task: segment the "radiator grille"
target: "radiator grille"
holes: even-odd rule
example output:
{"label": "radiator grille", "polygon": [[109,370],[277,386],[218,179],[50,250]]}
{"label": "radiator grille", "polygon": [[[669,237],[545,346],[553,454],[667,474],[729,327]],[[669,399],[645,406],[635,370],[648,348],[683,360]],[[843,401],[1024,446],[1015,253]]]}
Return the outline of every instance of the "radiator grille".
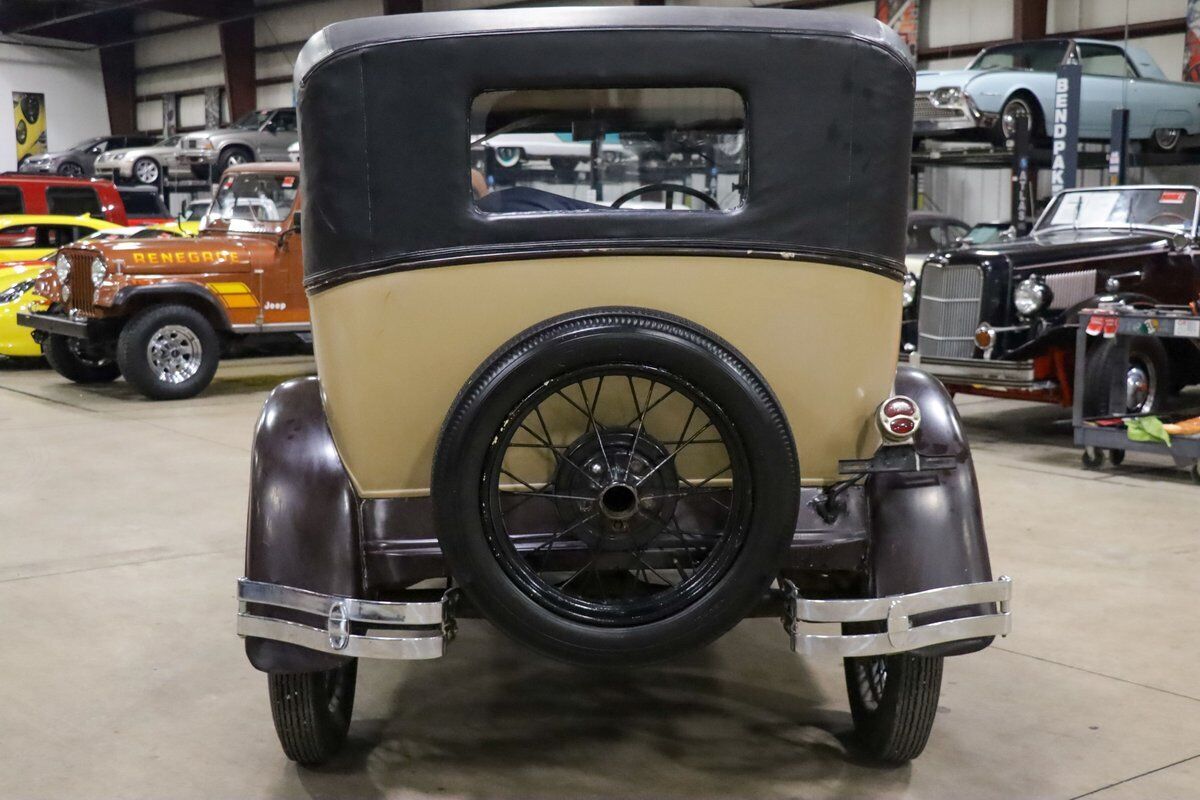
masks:
{"label": "radiator grille", "polygon": [[94,298],[94,289],[91,276],[91,263],[96,256],[86,253],[66,251],[65,253],[70,265],[70,270],[68,281],[70,292],[69,306],[86,314],[90,314],[95,311]]}
{"label": "radiator grille", "polygon": [[1049,309],[1066,309],[1092,297],[1096,292],[1097,273],[1096,269],[1089,269],[1048,275],[1043,278],[1053,294]]}
{"label": "radiator grille", "polygon": [[914,121],[932,121],[950,119],[960,119],[964,117],[963,109],[955,107],[939,107],[934,105],[927,95],[919,94],[915,97],[914,116]]}
{"label": "radiator grille", "polygon": [[974,333],[979,324],[983,276],[981,268],[973,264],[965,264],[941,266],[935,262],[927,262],[923,270],[918,322],[918,352],[923,356],[954,358],[971,358],[975,355]]}

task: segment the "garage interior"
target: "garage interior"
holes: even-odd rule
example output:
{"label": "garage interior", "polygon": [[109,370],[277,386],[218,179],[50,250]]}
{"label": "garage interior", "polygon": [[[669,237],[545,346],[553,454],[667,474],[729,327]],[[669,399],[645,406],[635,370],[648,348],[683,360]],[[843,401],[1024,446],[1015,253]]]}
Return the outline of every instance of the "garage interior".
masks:
{"label": "garage interior", "polygon": [[[153,402],[126,382],[70,383],[38,359],[0,359],[0,432],[7,455],[0,467],[0,617],[10,638],[0,652],[0,797],[747,798],[1193,798],[1200,794],[1200,692],[1194,679],[1200,621],[1191,610],[1200,552],[1196,537],[1199,486],[1167,458],[1130,449],[1119,468],[1082,469],[1070,405],[961,394],[954,396],[975,460],[993,571],[1014,578],[1013,632],[974,656],[947,659],[936,724],[924,754],[906,766],[882,768],[855,753],[840,661],[797,658],[775,619],[749,619],[712,645],[655,666],[601,672],[554,662],[519,646],[481,619],[463,619],[446,657],[426,662],[362,660],[347,748],[328,765],[310,770],[287,761],[274,738],[264,676],[250,667],[234,628],[234,582],[243,575],[251,446],[259,413],[271,390],[283,380],[317,374],[309,338],[223,360],[202,395],[172,402]],[[0,93],[44,94],[48,152],[108,135],[185,136],[228,124],[256,110],[293,106],[292,66],[307,39],[328,24],[358,17],[551,4],[452,0],[8,0],[0,5]],[[987,46],[1053,37],[1130,43],[1149,52],[1172,81],[1183,73],[1189,0],[920,0],[915,56],[919,70],[959,71]],[[915,144],[909,206],[975,223],[1011,220],[1015,180],[1012,155],[1004,146]],[[1200,144],[1153,156],[1133,144],[1127,184],[1200,185]],[[182,173],[157,183],[172,217],[213,192],[211,180]],[[1110,185],[1106,145],[1089,142],[1081,150],[1078,186]],[[793,1],[755,6],[876,16],[875,2]],[[1031,195],[1040,210],[1051,196],[1050,155],[1035,154]],[[1175,408],[1200,408],[1200,388],[1192,385],[1171,399]],[[0,144],[0,173],[18,170],[17,150]]]}

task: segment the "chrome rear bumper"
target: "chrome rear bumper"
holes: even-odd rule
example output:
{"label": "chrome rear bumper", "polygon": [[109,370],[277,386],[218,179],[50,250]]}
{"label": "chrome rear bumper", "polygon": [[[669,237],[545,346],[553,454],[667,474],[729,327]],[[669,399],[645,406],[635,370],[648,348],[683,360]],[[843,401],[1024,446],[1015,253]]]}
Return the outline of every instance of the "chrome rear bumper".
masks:
{"label": "chrome rear bumper", "polygon": [[919,368],[933,375],[946,384],[980,386],[984,387],[1033,389],[1041,388],[1035,377],[1033,360],[1019,361],[1003,361],[972,358],[968,359],[922,356],[917,352],[908,354],[907,361],[911,366]]}
{"label": "chrome rear bumper", "polygon": [[[1005,576],[994,581],[945,587],[915,593],[876,598],[837,600],[815,600],[801,597],[793,585],[785,586],[788,596],[788,617],[786,621],[793,651],[800,654],[818,656],[853,657],[888,655],[961,640],[1007,635],[1011,629],[1010,603],[1011,597],[1011,580]],[[857,623],[882,621],[887,628],[883,632],[860,634],[807,633],[802,626],[811,623]],[[972,606],[995,604],[996,612],[913,626],[911,616]]]}
{"label": "chrome rear bumper", "polygon": [[[455,631],[453,609],[456,593],[448,590],[438,601],[420,602],[394,602],[372,601],[319,593],[297,588],[241,578],[238,583],[237,631],[240,636],[276,640],[327,653],[352,657],[413,660],[433,659],[442,656]],[[250,604],[312,615],[325,621],[324,628],[250,612]]]}

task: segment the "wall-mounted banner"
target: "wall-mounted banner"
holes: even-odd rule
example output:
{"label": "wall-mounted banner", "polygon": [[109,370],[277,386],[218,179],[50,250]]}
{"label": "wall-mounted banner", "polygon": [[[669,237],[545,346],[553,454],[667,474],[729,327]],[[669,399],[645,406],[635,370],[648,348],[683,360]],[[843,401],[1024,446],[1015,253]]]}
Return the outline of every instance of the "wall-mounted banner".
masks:
{"label": "wall-mounted banner", "polygon": [[1200,0],[1187,0],[1185,47],[1185,53],[1183,75],[1183,80],[1190,82],[1200,82]]}
{"label": "wall-mounted banner", "polygon": [[1053,140],[1051,154],[1051,193],[1055,194],[1065,189],[1075,187],[1076,183],[1079,142],[1079,116],[1081,85],[1081,66],[1077,63],[1063,63],[1057,72],[1053,113]]}
{"label": "wall-mounted banner", "polygon": [[178,96],[174,93],[168,93],[161,96],[162,108],[163,130],[163,136],[170,136],[175,134],[177,129],[178,109]]}
{"label": "wall-mounted banner", "polygon": [[221,123],[221,89],[218,87],[209,87],[204,90],[204,105],[205,127],[211,129],[220,127]]}
{"label": "wall-mounted banner", "polygon": [[[876,19],[887,24],[896,31],[908,46],[911,55],[915,59],[918,47],[919,0],[876,0]],[[1190,0],[1195,3],[1200,0]]]}
{"label": "wall-mounted banner", "polygon": [[47,153],[46,126],[46,111],[44,94],[38,93],[12,92],[12,96],[18,166],[29,156]]}

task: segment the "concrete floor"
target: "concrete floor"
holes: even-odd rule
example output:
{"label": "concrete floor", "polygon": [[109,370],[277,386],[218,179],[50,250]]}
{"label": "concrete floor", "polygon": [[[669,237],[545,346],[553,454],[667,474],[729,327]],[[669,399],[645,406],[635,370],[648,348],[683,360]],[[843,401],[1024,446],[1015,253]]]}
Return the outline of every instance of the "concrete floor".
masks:
{"label": "concrete floor", "polygon": [[203,397],[173,404],[144,401],[121,382],[101,387],[74,387],[47,370],[0,370],[0,738],[0,798],[136,797],[791,798],[1195,798],[1200,796],[1200,614],[1195,610],[1200,562],[1200,490],[1174,469],[1133,454],[1121,471],[1083,472],[1060,409],[970,398],[960,401],[975,448],[995,569],[1016,578],[1015,633],[982,654],[948,660],[938,722],[925,755],[904,769],[881,769],[862,764],[842,744],[850,724],[839,664],[801,661],[790,654],[777,621],[749,621],[712,647],[661,667],[602,676],[552,663],[513,646],[481,622],[466,621],[447,658],[434,663],[362,665],[351,746],[339,762],[321,772],[296,769],[278,751],[262,676],[249,668],[233,630],[233,583],[241,573],[249,446],[256,415],[270,386],[313,369],[310,358],[229,361]]}

